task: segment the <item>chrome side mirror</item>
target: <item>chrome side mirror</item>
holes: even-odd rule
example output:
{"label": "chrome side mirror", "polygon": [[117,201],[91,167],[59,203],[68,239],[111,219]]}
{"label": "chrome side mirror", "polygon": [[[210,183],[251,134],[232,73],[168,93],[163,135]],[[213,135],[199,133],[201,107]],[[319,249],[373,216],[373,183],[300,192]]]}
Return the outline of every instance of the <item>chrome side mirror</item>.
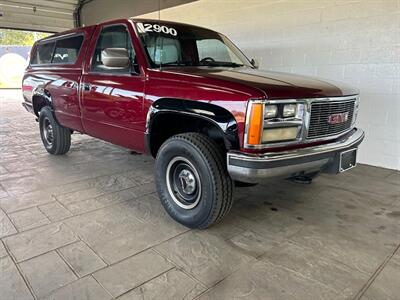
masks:
{"label": "chrome side mirror", "polygon": [[129,57],[128,50],[124,48],[107,48],[101,51],[101,59],[104,65],[105,66],[111,68],[128,68],[130,65],[130,61]]}
{"label": "chrome side mirror", "polygon": [[252,66],[256,69],[260,68],[259,67],[259,63],[258,60],[253,58],[250,62]]}

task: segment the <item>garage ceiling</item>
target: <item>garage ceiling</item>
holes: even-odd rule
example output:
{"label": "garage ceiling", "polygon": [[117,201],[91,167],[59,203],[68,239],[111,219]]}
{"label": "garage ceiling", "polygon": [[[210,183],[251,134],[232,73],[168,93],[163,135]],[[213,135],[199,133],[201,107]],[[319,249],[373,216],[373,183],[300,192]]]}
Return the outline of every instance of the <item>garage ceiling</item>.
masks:
{"label": "garage ceiling", "polygon": [[78,6],[83,0],[0,0],[0,28],[7,28],[42,31],[57,32],[69,29],[74,27],[74,14]]}

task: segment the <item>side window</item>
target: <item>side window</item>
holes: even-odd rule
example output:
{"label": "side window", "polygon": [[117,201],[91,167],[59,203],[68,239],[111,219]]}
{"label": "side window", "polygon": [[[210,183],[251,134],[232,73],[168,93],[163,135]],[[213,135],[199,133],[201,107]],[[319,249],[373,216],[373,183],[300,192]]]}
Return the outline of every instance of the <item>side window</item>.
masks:
{"label": "side window", "polygon": [[76,62],[83,40],[83,36],[79,35],[80,36],[76,36],[68,38],[57,40],[52,61],[52,63],[65,64],[72,64]]}
{"label": "side window", "polygon": [[36,51],[36,52],[32,58],[31,63],[32,64],[47,64],[51,63],[53,51],[54,50],[55,42],[48,42],[46,43],[42,43],[37,46]]}
{"label": "side window", "polygon": [[135,67],[137,66],[136,57],[132,44],[130,36],[126,26],[122,25],[114,25],[116,26],[105,27],[101,32],[98,39],[92,60],[92,64],[91,69],[95,72],[120,73],[128,73],[131,71],[129,67],[127,68],[110,68],[104,65],[102,61],[102,51],[107,48],[122,48],[127,49],[129,57],[131,62]]}

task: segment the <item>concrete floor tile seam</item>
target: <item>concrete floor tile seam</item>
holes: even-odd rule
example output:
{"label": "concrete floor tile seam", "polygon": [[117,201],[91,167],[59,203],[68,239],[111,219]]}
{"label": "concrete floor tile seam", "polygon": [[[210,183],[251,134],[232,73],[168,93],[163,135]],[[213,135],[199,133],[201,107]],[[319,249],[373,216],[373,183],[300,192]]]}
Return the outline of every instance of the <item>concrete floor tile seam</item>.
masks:
{"label": "concrete floor tile seam", "polygon": [[[93,276],[93,274],[89,274],[91,275],[87,275],[84,277],[88,277],[90,276],[105,292],[106,290],[106,292],[110,297],[110,299],[114,299],[116,298],[112,296],[112,295],[100,281]],[[92,299],[95,300],[97,299]]]}
{"label": "concrete floor tile seam", "polygon": [[[70,245],[78,241],[79,240],[75,240],[75,241],[70,242],[60,247],[54,248],[49,250],[33,256],[22,260],[18,261],[18,264],[23,263],[30,260],[38,257],[42,255],[49,254],[51,252],[55,252],[60,248]],[[9,255],[16,261],[17,261],[11,251]],[[35,229],[37,229],[36,227]],[[4,243],[5,245],[5,242]]]}
{"label": "concrete floor tile seam", "polygon": [[[352,193],[357,194],[358,194],[358,192],[347,188],[342,186],[338,186],[333,184],[326,183],[325,185],[329,188],[336,189],[340,188],[341,190]],[[367,193],[372,194],[376,196],[380,196],[382,195],[373,192],[369,192]],[[381,203],[381,205],[386,205],[386,204],[379,201],[379,199],[376,199],[377,202]],[[318,196],[314,196],[311,198],[315,199],[313,200],[318,199]],[[391,203],[396,200],[394,199],[389,203]]]}
{"label": "concrete floor tile seam", "polygon": [[[79,276],[79,275],[74,269],[71,264],[67,261],[65,257],[64,257],[59,249],[63,247],[60,247],[60,248],[55,249],[54,251],[60,258],[68,267],[76,277],[77,279],[75,281],[80,279],[84,277]],[[62,246],[64,247],[66,246]]]}
{"label": "concrete floor tile seam", "polygon": [[[335,293],[338,293],[344,296],[345,298],[345,295],[340,291],[335,290],[334,288],[321,281],[307,276],[303,274],[302,273],[287,267],[283,265],[276,264],[272,261],[268,260],[268,263],[270,263],[276,266],[276,267],[284,269],[296,275],[312,282],[318,283],[319,284],[325,287],[326,289],[331,291]],[[266,265],[268,265],[266,261],[257,259],[259,261]]]}
{"label": "concrete floor tile seam", "polygon": [[[67,207],[66,207],[56,199],[54,202],[56,203],[57,203],[62,207],[68,211],[68,212],[72,214],[71,216],[56,220],[55,222],[58,222],[63,221],[68,218],[73,216],[72,212],[69,211]],[[45,202],[45,204],[41,204],[37,206],[40,211],[49,219],[51,223],[55,223],[53,222],[52,222],[45,212],[42,211],[44,210],[39,207],[42,206],[46,205],[46,204]],[[54,203],[52,202],[51,202],[47,203],[47,204],[51,203]]]}
{"label": "concrete floor tile seam", "polygon": [[257,260],[252,260],[250,261],[228,275],[221,279],[217,281],[209,287],[208,287],[202,292],[193,299],[194,300],[200,299],[202,296],[206,294],[220,284],[225,280],[228,278],[241,271],[241,268]]}
{"label": "concrete floor tile seam", "polygon": [[37,299],[32,287],[26,277],[23,273],[20,267],[12,253],[9,249],[7,245],[4,241],[0,241],[3,242],[4,248],[5,248],[8,255],[12,261],[16,268],[18,272],[25,284],[31,294],[34,299]]}
{"label": "concrete floor tile seam", "polygon": [[[121,192],[131,189],[137,188],[140,186],[134,186],[132,187],[124,188],[117,191],[107,192],[94,196],[96,197],[91,197],[83,199],[75,200],[77,201],[68,202],[68,204],[72,204],[86,200],[98,199],[98,198]],[[60,195],[53,195],[55,194],[51,195],[59,202],[61,203],[61,201],[56,197]],[[145,195],[137,196],[133,197],[133,198],[129,200],[132,200],[148,194],[144,194]],[[64,194],[62,195],[65,195],[70,194],[68,193]],[[150,194],[155,192],[151,192],[149,194]],[[81,190],[79,191],[84,191],[82,190]],[[75,192],[80,192],[78,191],[77,191]],[[75,193],[73,192],[72,192],[70,193]],[[127,200],[125,201],[130,201],[128,200]]]}
{"label": "concrete floor tile seam", "polygon": [[[45,202],[39,204],[39,205],[35,205],[29,206],[14,210],[8,212],[8,214],[19,212],[24,210],[36,207],[36,206],[43,205],[55,202],[57,201],[54,197],[50,195],[50,198],[52,198],[52,200]],[[17,196],[21,196],[21,193],[20,195],[10,195],[10,199],[16,199],[19,197]],[[27,194],[29,194],[28,192]],[[1,205],[0,207],[1,209]]]}
{"label": "concrete floor tile seam", "polygon": [[[108,175],[101,175],[94,177],[89,178],[83,181],[96,181],[102,178],[115,176],[120,175],[124,176],[125,177],[123,174],[125,172],[115,172],[117,173],[112,173]],[[69,192],[56,193],[55,196],[64,195],[70,193],[82,191],[86,189],[88,187],[83,187],[81,190],[79,187],[79,189],[68,191]],[[82,180],[79,180],[75,181],[67,183],[67,185],[72,185],[78,183],[82,183]],[[127,177],[126,177],[126,178],[130,179]],[[58,187],[54,188],[55,189]]]}
{"label": "concrete floor tile seam", "polygon": [[[127,202],[135,201],[139,201],[141,198],[142,197],[148,196],[152,194],[154,194],[157,192],[151,192],[151,193],[139,196],[139,197],[122,201],[117,202],[107,205],[91,210],[85,211],[81,213],[75,214],[63,205],[72,215],[72,216],[67,217],[62,220],[63,222],[75,217],[79,217],[84,215],[87,214],[95,212],[103,209],[112,207],[113,206],[123,205],[129,203]],[[144,221],[135,217],[135,219],[136,219],[142,223]],[[86,199],[89,200],[91,199]]]}
{"label": "concrete floor tile seam", "polygon": [[[6,214],[6,215],[10,221],[17,231],[17,232],[3,237],[0,239],[7,238],[23,233],[29,232],[29,231],[38,229],[42,227],[47,226],[51,224],[59,223],[59,221],[55,222],[51,222],[49,219],[50,223],[40,225],[35,227],[29,228],[30,229],[20,231],[15,225],[13,221],[9,216],[9,214]],[[30,209],[38,206],[33,206],[28,208],[11,212],[13,213],[23,211],[27,209]],[[46,218],[48,219],[47,216]],[[50,201],[49,203],[51,203]],[[0,208],[1,210],[1,206]]]}
{"label": "concrete floor tile seam", "polygon": [[[162,276],[171,271],[177,269],[175,265],[172,265],[174,266],[170,268],[155,276],[150,278],[142,283],[124,292],[116,297],[116,299],[118,299],[136,289],[141,287],[147,283],[161,276]],[[108,290],[106,291],[109,293],[110,293]],[[94,275],[93,277],[95,278]],[[104,288],[103,285],[102,287]]]}
{"label": "concrete floor tile seam", "polygon": [[392,176],[395,175],[400,175],[400,171],[398,170],[391,170],[393,171],[385,176],[384,175],[384,179],[388,179],[387,178]]}
{"label": "concrete floor tile seam", "polygon": [[[343,189],[343,190],[355,193],[357,193],[357,191],[353,190],[350,189],[345,186],[342,185],[344,184],[339,181],[328,181],[330,182],[325,182],[324,184],[329,187],[338,188]],[[385,181],[383,181],[386,185],[390,186],[397,187],[397,185],[393,183]],[[375,195],[380,196],[380,194],[373,191],[369,190],[368,193],[371,194]],[[377,180],[373,178],[372,178],[372,180]],[[340,184],[337,183],[339,182]]]}
{"label": "concrete floor tile seam", "polygon": [[[39,205],[43,205],[55,202],[59,203],[72,214],[72,215],[62,219],[63,220],[58,220],[54,222],[51,222],[51,219],[49,224],[45,224],[26,230],[22,231],[18,231],[11,219],[8,216],[8,214],[6,214],[7,217],[10,221],[17,231],[18,232],[3,237],[3,238],[8,237],[10,237],[18,234],[27,232],[31,230],[37,229],[48,225],[57,223],[61,222],[72,231],[73,231],[75,235],[79,237],[82,241],[82,237],[81,237],[67,224],[63,222],[67,221],[75,217],[83,216],[83,215],[91,213],[107,208],[114,206],[121,205],[125,204],[131,201],[136,201],[140,200],[141,197],[147,196],[151,194],[155,194],[155,192],[151,192],[150,194],[146,194],[139,197],[114,203],[88,211],[82,212],[84,213],[74,214],[57,200],[56,201],[46,202]],[[33,206],[31,207],[25,208],[18,210],[13,211],[12,213],[18,212],[35,207],[39,207],[37,206]],[[138,221],[142,222],[144,221],[135,217]]]}
{"label": "concrete floor tile seam", "polygon": [[[174,236],[160,242],[152,245],[140,251],[128,256],[121,259],[114,261],[116,262],[111,263],[105,259],[101,257],[102,259],[108,266],[109,267],[124,261],[144,252],[150,250],[161,256],[165,259],[165,257],[164,256],[159,254],[158,251],[154,250],[156,249],[154,248],[162,244],[180,236],[189,231],[191,230],[189,228],[188,230],[181,232]],[[178,267],[176,264],[167,259],[168,262],[172,263],[173,266]],[[99,271],[105,268],[107,267],[105,267],[98,270]]]}
{"label": "concrete floor tile seam", "polygon": [[379,275],[384,269],[391,259],[396,253],[398,251],[400,251],[400,245],[399,243],[392,252],[392,253],[387,256],[384,260],[381,265],[379,265],[377,269],[375,271],[370,277],[366,283],[360,290],[353,299],[354,300],[360,300],[365,293]]}
{"label": "concrete floor tile seam", "polygon": [[[110,266],[110,264],[90,245],[85,241],[82,239],[78,240],[80,241],[92,251],[93,251],[93,252],[96,256],[100,258],[100,260],[106,265],[102,268],[105,268],[109,266]],[[59,249],[65,247],[64,245],[63,247],[57,248]],[[101,270],[99,269],[95,271]]]}
{"label": "concrete floor tile seam", "polygon": [[[334,263],[338,266],[342,266],[348,269],[363,275],[367,278],[370,276],[370,273],[367,273],[361,270],[359,270],[351,266],[350,266],[343,262],[338,260],[333,257],[329,257],[323,256],[321,252],[317,251],[316,255],[314,250],[309,247],[305,245],[298,244],[296,241],[290,240],[285,240],[287,241],[282,241],[281,244],[285,243],[286,242],[291,244],[297,247],[302,248],[308,252],[312,253],[313,250],[314,252],[313,256],[316,256],[319,260],[323,261],[329,265],[333,263]],[[306,278],[315,281],[319,282],[320,284],[325,286],[326,284],[320,280],[316,279],[313,278],[303,274],[302,273],[290,268],[285,266],[284,265],[275,263],[275,262],[267,257],[264,252],[264,254],[258,257],[257,260],[264,262],[267,261],[275,266],[289,270],[297,274],[302,275],[303,278]]]}
{"label": "concrete floor tile seam", "polygon": [[[233,271],[225,275],[224,278],[221,279],[216,282],[218,283],[222,281],[226,278],[230,276],[239,270],[243,267],[247,265],[256,261],[257,260],[253,257],[247,254],[241,253],[249,258],[250,259],[246,262],[239,264],[239,267]],[[202,285],[207,287],[207,284],[199,279],[197,278],[192,274],[187,271],[184,273],[187,274],[189,273],[191,278],[195,278],[196,280],[197,281],[201,283]],[[175,261],[169,259],[167,260],[175,266],[180,270],[184,268],[175,262]],[[212,286],[213,286],[217,285],[213,283]],[[164,258],[166,257],[164,256],[163,256]]]}
{"label": "concrete floor tile seam", "polygon": [[[146,248],[140,251],[116,261],[112,263],[111,263],[104,258],[99,254],[76,233],[69,226],[65,224],[65,226],[66,226],[72,230],[79,238],[79,240],[72,242],[62,246],[55,249],[50,250],[28,259],[21,261],[20,263],[50,252],[52,251],[56,251],[57,249],[57,253],[59,253],[59,249],[73,244],[79,241],[81,241],[91,249],[106,265],[96,270],[95,272],[97,272],[122,262],[149,250],[154,252],[164,258],[176,268],[179,269],[179,267],[174,263],[168,259],[167,259],[157,251],[153,248],[161,244],[179,236],[189,231],[185,231],[164,241],[161,242]],[[60,253],[59,255],[63,257]]]}
{"label": "concrete floor tile seam", "polygon": [[9,216],[1,207],[0,205],[0,213],[3,213],[4,217],[7,218],[7,219],[13,227],[16,232],[14,233],[8,234],[4,236],[1,237],[1,239],[15,235],[19,233],[18,229],[17,228],[14,223]]}
{"label": "concrete floor tile seam", "polygon": [[183,268],[177,265],[170,259],[162,253],[156,249],[155,248],[151,248],[153,251],[162,257],[172,265],[176,268],[175,269],[183,273],[190,278],[202,286],[207,289],[207,286],[204,284],[194,276],[190,273],[188,272]]}
{"label": "concrete floor tile seam", "polygon": [[[319,256],[325,259],[331,260],[338,264],[342,265],[348,268],[359,272],[365,275],[370,276],[370,273],[365,272],[364,270],[356,269],[352,266],[347,264],[344,262],[339,260],[332,256],[333,257],[329,257]],[[309,248],[308,246],[301,244],[291,239],[287,241],[297,246],[305,248]]]}
{"label": "concrete floor tile seam", "polygon": [[38,209],[40,213],[42,213],[45,218],[49,223],[43,224],[36,226],[30,228],[25,230],[20,230],[16,227],[15,222],[11,219],[13,218],[9,217],[12,222],[17,230],[18,230],[18,233],[21,233],[29,230],[34,229],[54,223],[47,217],[47,215],[40,210],[39,206],[35,206],[33,207],[27,208],[12,212],[13,213],[6,214],[10,216],[12,214],[13,214],[34,208],[36,208]]}
{"label": "concrete floor tile seam", "polygon": [[[334,288],[328,285],[327,284],[313,278],[306,276],[303,274],[287,267],[282,265],[276,264],[271,261],[266,261],[258,259],[253,260],[255,261],[250,261],[246,264],[254,263],[252,262],[256,261],[268,266],[268,263],[272,264],[279,268],[283,269],[300,277],[311,282],[313,282],[322,286],[326,289],[329,290],[334,293],[339,294],[344,297],[342,298],[346,300],[346,295],[345,295],[340,291],[335,290]],[[216,284],[211,288],[208,290],[210,290],[215,287],[228,277],[233,276],[234,273],[238,272],[242,269],[240,267],[239,269],[232,273],[227,276]]]}

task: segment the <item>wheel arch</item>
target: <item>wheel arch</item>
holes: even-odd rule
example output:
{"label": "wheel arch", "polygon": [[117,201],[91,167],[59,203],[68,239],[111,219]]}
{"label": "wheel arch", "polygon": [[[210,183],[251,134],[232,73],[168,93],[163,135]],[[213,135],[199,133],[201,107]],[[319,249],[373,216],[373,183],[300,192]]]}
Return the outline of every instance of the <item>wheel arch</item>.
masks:
{"label": "wheel arch", "polygon": [[46,90],[42,88],[37,88],[39,89],[34,90],[32,94],[32,105],[35,115],[38,116],[40,111],[44,106],[49,106],[53,111],[53,104],[52,99],[50,93]]}
{"label": "wheel arch", "polygon": [[222,107],[214,104],[190,100],[170,98],[163,98],[154,102],[150,107],[147,116],[146,123],[145,142],[147,152],[155,157],[159,148],[165,140],[173,135],[186,132],[198,132],[203,133],[218,141],[221,146],[226,150],[235,149],[239,148],[238,126],[234,117],[229,111]]}

